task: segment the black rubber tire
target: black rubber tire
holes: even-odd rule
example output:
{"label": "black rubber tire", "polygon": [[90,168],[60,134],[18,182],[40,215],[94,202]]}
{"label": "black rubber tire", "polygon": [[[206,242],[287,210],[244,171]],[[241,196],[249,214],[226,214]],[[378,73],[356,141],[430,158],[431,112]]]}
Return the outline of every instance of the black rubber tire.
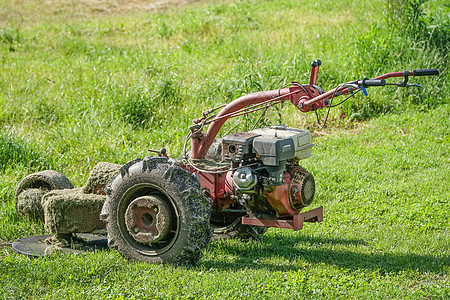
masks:
{"label": "black rubber tire", "polygon": [[[191,173],[179,167],[174,161],[159,157],[147,157],[143,160],[138,159],[128,163],[121,168],[119,173],[106,187],[107,199],[102,210],[101,217],[106,223],[109,247],[117,249],[124,257],[134,260],[155,263],[194,264],[202,257],[201,249],[209,242],[212,233],[209,223],[211,211],[211,200],[205,197],[200,191],[200,183],[197,177]],[[171,231],[163,242],[145,244],[135,240],[126,227],[125,214],[127,208],[133,200],[146,195],[155,195],[169,203],[172,211]]]}
{"label": "black rubber tire", "polygon": [[243,225],[240,216],[234,220],[232,220],[227,224],[218,224],[211,221],[211,226],[213,229],[213,235],[211,239],[212,241],[216,241],[226,239],[232,239],[234,238],[246,241],[253,239],[257,240],[261,240],[261,236],[269,229],[267,227],[247,225]]}
{"label": "black rubber tire", "polygon": [[[42,190],[46,193],[53,190],[70,189],[74,188],[72,184],[68,178],[63,174],[53,170],[46,170],[40,172],[34,173],[27,176],[20,181],[16,190],[15,197],[15,204],[17,213],[21,217],[29,217],[26,213],[20,209],[21,205],[19,203],[19,197],[22,192],[29,189],[38,189]],[[40,202],[40,198],[35,201]],[[35,215],[41,215],[40,213]]]}

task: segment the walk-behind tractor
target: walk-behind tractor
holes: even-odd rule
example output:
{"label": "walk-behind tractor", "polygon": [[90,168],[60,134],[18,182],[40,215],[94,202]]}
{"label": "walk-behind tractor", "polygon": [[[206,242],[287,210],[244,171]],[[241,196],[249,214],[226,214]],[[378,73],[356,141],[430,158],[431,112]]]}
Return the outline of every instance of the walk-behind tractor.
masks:
{"label": "walk-behind tractor", "polygon": [[[270,106],[289,101],[299,110],[306,113],[324,108],[328,110],[321,126],[325,125],[329,110],[350,98],[360,91],[367,95],[366,87],[393,85],[400,87],[419,86],[407,84],[410,76],[438,75],[440,71],[433,69],[389,73],[370,79],[357,80],[341,84],[326,92],[316,84],[320,61],[314,61],[312,67],[309,84],[294,82],[277,90],[258,92],[241,97],[228,104],[205,111],[201,117],[194,120],[184,145],[184,155],[179,159],[170,158],[163,147],[156,155],[134,160],[122,165],[101,163],[92,170],[86,186],[74,189],[70,181],[62,174],[55,171],[44,171],[27,176],[20,182],[16,192],[16,206],[18,214],[32,220],[43,220],[48,235],[19,239],[12,245],[17,251],[36,256],[64,250],[79,251],[94,247],[101,248],[106,239],[99,234],[107,234],[107,245],[118,250],[123,256],[140,261],[176,263],[194,263],[201,258],[201,250],[211,239],[232,238],[257,238],[270,227],[276,227],[300,230],[305,222],[321,222],[323,218],[322,206],[302,213],[302,209],[313,202],[315,191],[314,176],[298,164],[310,156],[313,146],[310,132],[281,125],[230,134],[220,139],[215,138],[227,119],[259,111],[264,114]],[[388,83],[384,80],[392,77],[404,77],[400,83]],[[345,99],[337,103],[336,98],[345,95]]]}

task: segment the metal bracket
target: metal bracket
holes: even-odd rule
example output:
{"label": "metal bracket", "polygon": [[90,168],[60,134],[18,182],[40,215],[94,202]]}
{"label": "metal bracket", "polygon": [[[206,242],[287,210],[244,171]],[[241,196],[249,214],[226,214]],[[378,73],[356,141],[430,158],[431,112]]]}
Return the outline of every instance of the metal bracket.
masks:
{"label": "metal bracket", "polygon": [[302,229],[304,222],[312,222],[310,223],[319,222],[323,222],[323,206],[316,208],[311,210],[294,216],[291,219],[283,220],[260,219],[255,217],[245,217],[247,216],[242,217],[242,224],[247,225],[261,226],[268,227],[274,227],[279,228],[292,229],[296,231]]}

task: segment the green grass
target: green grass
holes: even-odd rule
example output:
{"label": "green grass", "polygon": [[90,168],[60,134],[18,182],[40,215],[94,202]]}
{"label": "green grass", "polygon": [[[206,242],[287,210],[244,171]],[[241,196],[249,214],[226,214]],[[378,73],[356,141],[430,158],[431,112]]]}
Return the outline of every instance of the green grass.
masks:
{"label": "green grass", "polygon": [[[450,297],[449,162],[450,109],[448,84],[449,7],[442,1],[429,1],[420,6],[419,18],[413,22],[397,10],[386,13],[390,1],[227,1],[205,2],[164,10],[127,9],[119,5],[65,1],[46,2],[34,1],[1,1],[0,10],[0,298],[225,298],[355,298],[362,299],[405,298],[446,299]],[[309,80],[309,63],[315,59],[323,60],[318,82],[325,90],[334,88],[340,82],[378,75],[385,72],[438,67],[442,74],[438,77],[409,79],[423,85],[424,89],[399,90],[393,87],[369,90],[369,97],[358,96],[332,112],[330,126],[325,130],[319,131],[313,114],[301,114],[288,104],[270,111],[263,124],[283,123],[291,126],[308,128],[315,133],[313,156],[301,163],[316,177],[317,191],[314,206],[324,205],[325,215],[324,223],[305,225],[301,232],[270,229],[260,242],[223,241],[210,244],[204,249],[204,257],[195,268],[142,264],[124,260],[117,252],[32,259],[13,253],[6,243],[20,237],[44,233],[42,224],[33,224],[18,218],[14,206],[14,192],[19,180],[30,173],[45,169],[61,171],[77,186],[83,185],[91,168],[100,161],[123,163],[148,154],[147,149],[166,147],[173,158],[179,156],[192,119],[199,117],[202,111],[250,92],[277,88],[293,80],[306,84]],[[249,130],[259,114],[230,121],[221,132]],[[344,111],[347,118],[339,118]]]}

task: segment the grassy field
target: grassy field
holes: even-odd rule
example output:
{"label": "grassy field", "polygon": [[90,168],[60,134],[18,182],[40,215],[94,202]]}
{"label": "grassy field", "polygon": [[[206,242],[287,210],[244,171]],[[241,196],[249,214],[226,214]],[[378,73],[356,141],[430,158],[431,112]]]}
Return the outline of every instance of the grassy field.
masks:
{"label": "grassy field", "polygon": [[[405,1],[402,7],[395,1],[191,1],[98,1],[0,1],[0,298],[62,299],[121,298],[209,298],[214,299],[245,298],[271,298],[450,299],[450,152],[450,115],[448,57],[450,41],[449,6],[443,1]],[[33,224],[18,218],[14,206],[14,192],[19,180],[30,173],[45,169],[61,171],[77,186],[83,185],[91,168],[101,161],[120,163],[148,155],[147,149],[166,147],[170,156],[179,157],[190,123],[204,110],[251,92],[278,88],[291,81],[309,82],[309,63],[315,59],[323,60],[318,83],[327,91],[342,82],[376,76],[386,72],[439,67],[441,76],[413,78],[425,89],[370,88],[368,97],[358,96],[333,111],[328,128],[319,131],[313,114],[302,114],[287,104],[270,110],[262,125],[281,123],[310,130],[315,134],[313,156],[301,163],[316,177],[317,191],[314,206],[324,205],[324,223],[306,225],[301,232],[271,229],[258,241],[245,242],[230,240],[211,243],[203,250],[204,256],[197,266],[192,268],[143,264],[125,260],[115,251],[76,256],[59,256],[33,260],[16,254],[6,244],[16,238],[43,233],[43,224]],[[258,114],[229,122],[220,133],[248,130],[258,118]]]}

